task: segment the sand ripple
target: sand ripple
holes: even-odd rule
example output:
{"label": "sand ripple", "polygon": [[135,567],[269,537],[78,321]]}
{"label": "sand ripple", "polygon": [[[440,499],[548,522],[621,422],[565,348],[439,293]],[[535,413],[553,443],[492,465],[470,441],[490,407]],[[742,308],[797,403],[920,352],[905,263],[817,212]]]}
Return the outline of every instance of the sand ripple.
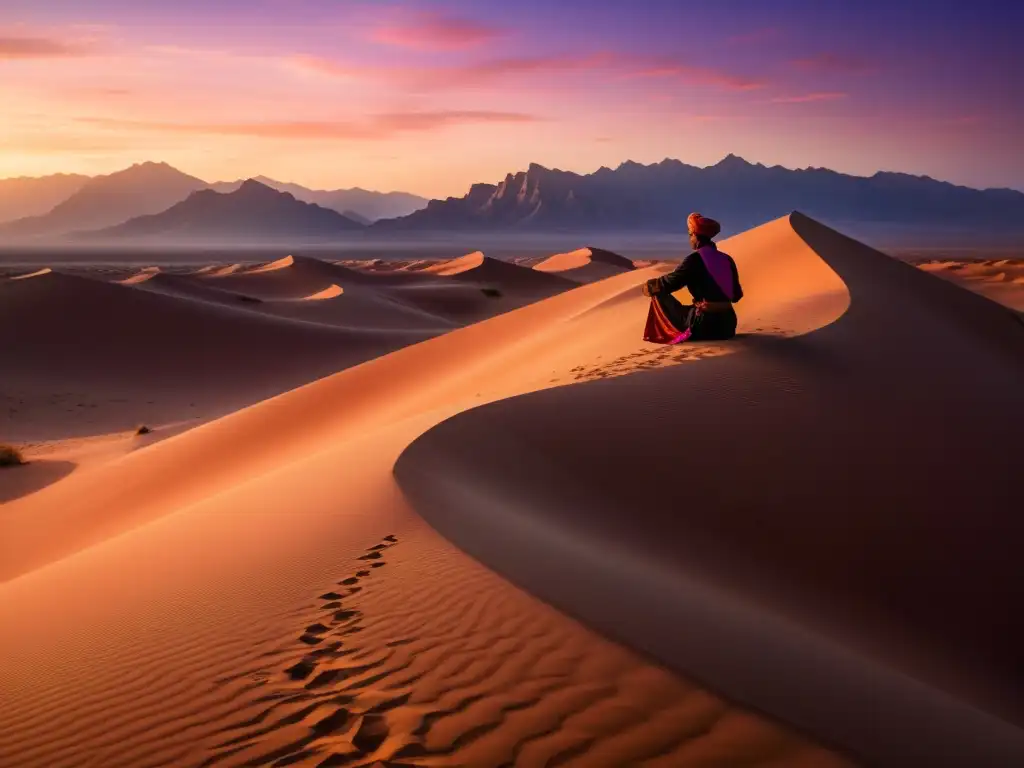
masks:
{"label": "sand ripple", "polygon": [[[601,639],[516,590],[510,590],[491,572],[459,555],[430,532],[423,531],[404,557],[402,542],[390,535],[372,547],[296,621],[296,637],[262,657],[262,664],[218,685],[233,692],[237,707],[229,721],[210,730],[211,747],[201,766],[294,765],[635,766],[736,765],[838,766],[847,762],[758,717],[753,716]],[[399,571],[404,590],[390,590],[388,571]]]}

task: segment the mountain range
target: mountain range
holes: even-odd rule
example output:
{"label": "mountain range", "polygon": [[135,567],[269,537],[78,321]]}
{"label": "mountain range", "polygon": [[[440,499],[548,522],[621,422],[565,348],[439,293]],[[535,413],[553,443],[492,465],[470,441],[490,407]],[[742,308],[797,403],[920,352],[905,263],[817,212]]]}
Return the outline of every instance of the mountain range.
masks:
{"label": "mountain range", "polygon": [[703,169],[670,159],[649,166],[627,161],[615,169],[603,167],[591,174],[582,175],[531,164],[527,170],[508,175],[498,184],[475,184],[465,196],[432,201],[423,209],[399,219],[378,222],[375,227],[397,230],[501,229],[506,230],[645,230],[661,232],[685,231],[685,216],[691,211],[701,211],[722,221],[728,232],[740,231],[796,210],[828,222],[879,226],[924,227],[955,230],[963,226],[1024,233],[1024,193],[1006,189],[977,190],[908,174],[880,172],[870,177],[852,176],[821,168],[794,170],[751,163],[732,154],[716,164]]}
{"label": "mountain range", "polygon": [[78,230],[98,229],[118,224],[134,217],[158,213],[180,201],[193,192],[207,186],[206,182],[181,172],[164,163],[143,163],[109,175],[91,178],[66,199],[58,204],[45,214],[18,219],[0,226],[0,234],[11,236],[47,236],[60,235]]}
{"label": "mountain range", "polygon": [[[257,176],[252,179],[273,189],[293,195],[297,200],[318,205],[341,213],[347,217],[368,224],[380,219],[401,217],[420,209],[428,203],[427,199],[404,192],[389,192],[385,193],[370,191],[359,188],[328,190],[316,190],[307,188],[297,184],[282,182],[263,176]],[[244,179],[232,182],[218,182],[211,185],[212,189],[222,192],[233,191],[243,184]]]}
{"label": "mountain range", "polygon": [[[21,210],[37,210],[60,193],[74,190],[48,211],[0,225],[0,238],[14,243],[53,239],[101,239],[162,238],[263,239],[286,238],[343,239],[355,233],[385,236],[418,232],[471,233],[632,232],[678,234],[685,231],[685,216],[696,209],[723,222],[724,236],[798,210],[859,237],[907,232],[918,245],[947,242],[954,236],[970,244],[973,238],[1018,242],[1024,234],[1024,193],[1007,189],[976,190],[920,176],[882,171],[869,177],[851,176],[823,168],[791,169],[752,163],[732,154],[706,169],[669,159],[650,165],[629,162],[583,175],[533,164],[495,184],[473,184],[465,196],[428,201],[403,193],[376,193],[363,190],[314,190],[264,177],[210,184],[161,163],[144,163],[104,177],[53,177],[0,181],[0,201],[15,199]],[[20,196],[3,193],[15,189],[25,190]]]}
{"label": "mountain range", "polygon": [[43,177],[23,177],[0,179],[0,223],[26,217],[39,216],[48,212],[75,193],[89,180],[88,176],[76,174],[57,174]]}
{"label": "mountain range", "polygon": [[346,235],[354,231],[365,229],[365,225],[330,209],[298,200],[290,193],[280,192],[254,180],[246,180],[232,192],[220,192],[210,189],[200,189],[161,213],[138,217],[116,226],[82,234],[87,237],[102,239],[145,238],[153,237],[194,240],[301,239],[307,238],[320,239]]}
{"label": "mountain range", "polygon": [[[59,237],[75,231],[106,229],[137,217],[157,214],[182,201],[194,192],[206,189],[229,193],[240,188],[245,180],[209,183],[181,172],[167,164],[146,162],[109,175],[93,177],[61,174],[36,178],[0,179],[0,237]],[[263,177],[256,177],[263,185],[292,195],[295,199],[333,210],[365,225],[383,217],[403,216],[424,206],[428,200],[403,192],[380,193],[361,189],[315,190]]]}

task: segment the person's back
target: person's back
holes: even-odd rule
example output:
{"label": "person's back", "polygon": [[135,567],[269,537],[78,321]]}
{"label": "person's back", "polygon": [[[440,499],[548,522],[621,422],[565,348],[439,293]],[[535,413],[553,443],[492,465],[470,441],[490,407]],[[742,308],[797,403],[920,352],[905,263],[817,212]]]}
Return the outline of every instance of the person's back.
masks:
{"label": "person's back", "polygon": [[[720,232],[720,224],[697,213],[688,216],[688,229],[693,250],[671,274],[647,281],[643,288],[645,294],[653,297],[643,339],[657,343],[677,343],[687,340],[722,340],[731,338],[735,335],[737,320],[733,305],[743,295],[735,262],[729,255],[718,250],[712,238]],[[682,305],[671,293],[687,287],[694,299],[694,305]]]}

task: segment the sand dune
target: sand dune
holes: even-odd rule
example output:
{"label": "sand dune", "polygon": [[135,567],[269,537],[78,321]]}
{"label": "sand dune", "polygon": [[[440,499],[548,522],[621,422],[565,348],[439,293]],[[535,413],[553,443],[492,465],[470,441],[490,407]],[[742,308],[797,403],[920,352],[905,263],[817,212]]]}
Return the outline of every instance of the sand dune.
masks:
{"label": "sand dune", "polygon": [[[1024,380],[1024,327],[1004,309],[929,278],[800,216],[793,218],[796,231],[846,283],[853,299],[850,310],[825,329],[781,343],[744,343],[744,351],[704,363],[576,390],[551,390],[460,414],[420,438],[398,463],[398,478],[428,521],[460,546],[546,599],[681,671],[698,675],[718,688],[886,764],[960,764],[963,754],[971,764],[1010,765],[1024,754],[1023,732],[980,714],[981,708],[1021,722],[1020,630],[1010,628],[1005,611],[1017,589],[1014,449],[1024,418],[1017,382]],[[753,296],[774,288],[730,241]],[[911,745],[900,735],[923,725],[942,732],[945,744]],[[885,669],[890,665],[928,683],[921,686]],[[879,733],[879,720],[895,730]]]}
{"label": "sand dune", "polygon": [[[369,284],[366,276],[353,269],[313,258],[290,255],[276,261],[223,274],[212,273],[198,278],[213,287],[259,298],[262,303],[249,309],[264,313],[355,329],[399,330],[435,334],[451,329],[453,322],[442,314],[433,314],[395,298]],[[313,297],[342,299],[337,302],[296,302]]]}
{"label": "sand dune", "polygon": [[631,271],[635,268],[632,261],[615,253],[601,249],[587,247],[570,252],[554,255],[532,266],[539,271],[559,274],[575,281],[584,283],[602,279],[626,271]]}
{"label": "sand dune", "polygon": [[[723,521],[714,553],[747,544],[746,529],[767,545],[751,551],[758,576],[805,566],[804,551],[821,552],[822,582],[844,606],[844,585],[830,581],[841,546],[797,547],[798,535],[761,518],[736,533],[723,511],[720,494],[800,489],[784,471],[767,487],[766,472],[790,450],[820,472],[821,459],[836,455],[845,471],[862,466],[841,451],[854,437],[829,433],[836,403],[854,403],[851,415],[864,418],[854,383],[883,358],[898,382],[967,362],[1005,375],[1007,355],[1019,349],[987,302],[928,278],[801,220],[783,219],[723,243],[743,270],[742,342],[652,348],[639,340],[647,303],[637,286],[669,265],[620,274],[388,354],[63,479],[3,507],[0,648],[0,764],[58,766],[79,762],[200,765],[282,764],[539,765],[847,765],[847,759],[729,702],[737,697],[806,728],[871,764],[995,764],[990,758],[1022,755],[1019,738],[967,705],[931,691],[922,699],[908,680],[861,659],[850,668],[872,675],[852,681],[828,666],[844,636],[815,627],[817,646],[773,629],[791,604],[769,593],[763,606],[719,603],[737,622],[703,613],[692,595],[663,614],[633,611],[681,588],[674,571],[642,584],[632,572],[662,555],[689,521]],[[874,279],[894,281],[882,306],[910,305],[911,317],[980,317],[951,333],[956,353],[926,358],[873,351],[879,329]],[[403,489],[435,526],[539,594],[677,669],[671,674],[597,637],[456,552],[420,521],[391,475],[396,462]],[[607,527],[611,498],[634,524],[620,538],[628,554],[593,542]],[[849,508],[812,483],[793,507],[841,517]],[[564,284],[560,277],[473,256],[443,278],[508,267]],[[916,509],[920,491],[901,486],[896,509],[877,493],[856,511]],[[516,566],[527,561],[562,584],[536,585]],[[581,534],[565,511],[593,512],[595,531]],[[859,679],[883,686],[866,714]],[[678,676],[680,669],[715,685],[725,700]],[[469,454],[465,434],[500,421],[502,430],[475,437]],[[650,508],[672,511],[653,529],[642,522]],[[651,623],[683,609],[693,612],[668,628]],[[731,437],[716,466],[705,448]],[[502,558],[490,544],[503,535],[514,558]],[[993,387],[993,407],[1005,407],[1005,381]],[[541,464],[549,474],[506,488]],[[665,541],[660,547],[633,538],[636,528]],[[535,442],[533,427],[551,431],[551,446]],[[711,643],[722,645],[722,665],[705,655]],[[878,484],[842,485],[853,498]],[[700,408],[685,408],[690,393],[705,392]],[[564,509],[551,506],[561,492],[575,494]],[[809,648],[821,653],[793,663],[790,655]],[[749,644],[726,634],[740,624]],[[458,495],[442,478],[464,479]],[[637,477],[639,456],[653,469]],[[782,671],[791,685],[777,696]],[[947,426],[964,437],[962,419]],[[580,441],[601,456],[582,455]],[[856,726],[871,717],[872,734]],[[526,424],[505,423],[514,411]]]}
{"label": "sand dune", "polygon": [[485,287],[491,284],[495,287],[505,291],[540,296],[552,295],[567,289],[570,285],[558,276],[541,274],[529,269],[507,262],[485,256],[482,252],[478,251],[437,264],[425,266],[421,272],[470,281]]}
{"label": "sand dune", "polygon": [[240,297],[198,284],[184,277],[153,272],[146,280],[124,286],[47,270],[27,279],[0,281],[0,345],[4,350],[5,438],[23,440],[124,430],[142,423],[154,424],[219,415],[431,335],[425,332],[390,332],[316,327],[237,310]]}
{"label": "sand dune", "polygon": [[404,304],[412,305],[426,312],[444,317],[461,325],[476,322],[573,288],[577,283],[562,279],[552,280],[531,275],[530,270],[512,263],[486,257],[481,251],[453,259],[347,263],[367,278],[366,285],[376,287]]}
{"label": "sand dune", "polygon": [[273,262],[244,268],[227,273],[213,273],[199,277],[215,286],[252,294],[265,299],[291,299],[302,298],[335,283],[342,284],[360,281],[360,275],[353,270],[316,259],[289,255]]}
{"label": "sand dune", "polygon": [[976,261],[940,259],[931,259],[915,263],[923,270],[964,286],[1019,312],[1024,312],[1024,259],[993,259]]}
{"label": "sand dune", "polygon": [[182,275],[164,272],[158,267],[148,267],[126,278],[114,281],[122,285],[133,286],[144,290],[239,307],[244,304],[262,304],[262,300],[250,295],[222,289],[205,281],[200,281],[189,275]]}

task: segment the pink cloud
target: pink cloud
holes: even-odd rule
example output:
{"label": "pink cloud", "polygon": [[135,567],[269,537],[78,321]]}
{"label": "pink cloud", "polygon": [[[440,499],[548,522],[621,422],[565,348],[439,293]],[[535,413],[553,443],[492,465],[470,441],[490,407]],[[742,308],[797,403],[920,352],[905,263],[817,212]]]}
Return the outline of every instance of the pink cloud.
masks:
{"label": "pink cloud", "polygon": [[79,122],[114,130],[135,130],[173,133],[244,136],[254,138],[324,140],[365,140],[386,139],[400,133],[432,131],[452,125],[468,123],[523,123],[536,122],[539,118],[524,113],[477,110],[444,110],[428,112],[401,112],[376,114],[358,121],[305,121],[210,123],[187,123],[127,120],[104,118],[80,118]]}
{"label": "pink cloud", "polygon": [[367,77],[383,79],[397,86],[418,90],[441,90],[464,87],[473,87],[513,78],[550,77],[605,70],[612,76],[622,78],[667,78],[688,84],[709,86],[732,90],[751,90],[764,87],[765,81],[672,60],[630,56],[606,52],[584,55],[564,55],[500,58],[453,66],[360,68],[346,63],[306,56],[293,57],[290,62],[304,69],[326,75],[349,78]]}
{"label": "pink cloud", "polygon": [[391,45],[424,50],[460,50],[477,46],[501,36],[504,31],[496,27],[471,20],[454,17],[436,13],[422,13],[404,20],[380,26],[373,30],[371,37],[374,41]]}
{"label": "pink cloud", "polygon": [[771,99],[772,103],[788,104],[816,102],[823,101],[831,101],[846,98],[848,94],[841,92],[816,92],[800,95],[779,97]]}
{"label": "pink cloud", "polygon": [[45,37],[19,37],[8,36],[0,38],[0,60],[64,58],[84,55],[84,50],[78,46],[54,39]]}
{"label": "pink cloud", "polygon": [[847,74],[862,74],[877,71],[879,65],[871,60],[857,57],[827,53],[823,53],[811,57],[795,60],[791,62],[793,66],[806,71],[817,72]]}

